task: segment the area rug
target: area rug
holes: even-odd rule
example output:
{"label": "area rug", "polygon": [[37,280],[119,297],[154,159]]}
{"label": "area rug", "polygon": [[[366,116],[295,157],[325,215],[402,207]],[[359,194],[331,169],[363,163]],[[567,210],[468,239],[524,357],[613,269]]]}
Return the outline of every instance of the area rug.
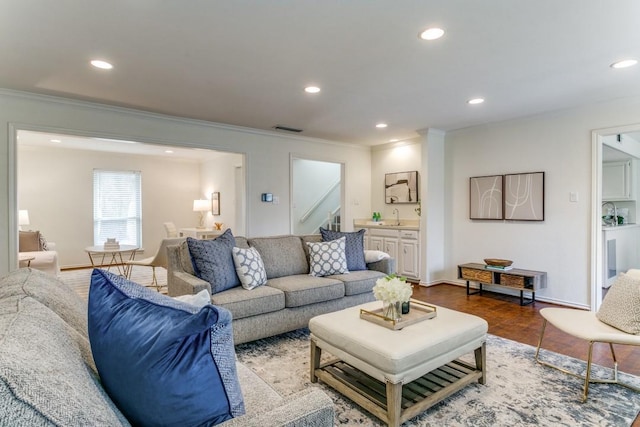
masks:
{"label": "area rug", "polygon": [[[487,385],[473,383],[420,415],[404,423],[404,427],[467,426],[606,426],[630,426],[640,410],[640,394],[620,386],[608,384],[591,384],[588,402],[580,403],[583,381],[537,364],[534,359],[535,347],[490,335],[487,342]],[[320,387],[333,399],[336,411],[335,425],[356,426],[384,426],[382,422],[352,402],[321,382],[312,385],[309,380],[309,329],[302,329],[293,332],[236,346],[237,358],[275,388],[281,395],[286,396],[309,387]],[[585,372],[585,362],[543,350],[540,355],[546,360],[577,372]],[[620,379],[640,387],[640,378],[620,373]],[[594,371],[596,377],[603,378],[610,374],[610,370],[596,365]]]}

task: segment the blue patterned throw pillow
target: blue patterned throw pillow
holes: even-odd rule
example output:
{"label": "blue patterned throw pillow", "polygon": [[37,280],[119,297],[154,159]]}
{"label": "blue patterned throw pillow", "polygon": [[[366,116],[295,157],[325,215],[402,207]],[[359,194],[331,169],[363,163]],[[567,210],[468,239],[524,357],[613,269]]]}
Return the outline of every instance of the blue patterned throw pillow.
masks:
{"label": "blue patterned throw pillow", "polygon": [[235,239],[230,229],[227,229],[223,234],[214,239],[210,240],[195,239],[188,237],[187,243],[192,260],[194,271],[197,277],[210,283],[212,294],[220,292],[240,285],[235,266],[232,254],[232,250],[235,245]]}
{"label": "blue patterned throw pillow", "polygon": [[267,283],[267,277],[265,267],[259,252],[253,247],[247,249],[243,248],[233,247],[232,252],[237,274],[241,282],[243,288],[250,290]]}
{"label": "blue patterned throw pillow", "polygon": [[345,236],[333,241],[323,242],[306,242],[309,248],[310,262],[310,275],[319,277],[337,274],[349,273],[345,252]]}
{"label": "blue patterned throw pillow", "polygon": [[230,312],[225,309],[208,304],[201,308],[163,295],[106,271],[95,269],[92,274],[89,294],[88,315],[89,337],[93,356],[102,384],[111,399],[133,425],[146,426],[195,426],[214,425],[244,414],[244,404],[237,376]]}
{"label": "blue patterned throw pillow", "polygon": [[326,229],[320,227],[320,231],[323,241],[329,241],[344,237],[346,238],[346,244],[345,249],[348,267],[349,271],[355,271],[366,270],[367,268],[364,255],[364,239],[365,229],[354,232],[339,232]]}

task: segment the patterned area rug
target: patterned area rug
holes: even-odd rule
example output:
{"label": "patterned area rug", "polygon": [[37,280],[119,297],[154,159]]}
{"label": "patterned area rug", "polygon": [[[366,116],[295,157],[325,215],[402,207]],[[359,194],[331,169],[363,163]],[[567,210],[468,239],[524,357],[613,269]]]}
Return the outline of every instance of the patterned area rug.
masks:
{"label": "patterned area rug", "polygon": [[[580,403],[583,382],[576,378],[537,364],[534,359],[535,347],[490,335],[487,344],[488,381],[486,385],[473,383],[420,415],[406,422],[402,426],[488,426],[627,426],[631,425],[640,409],[640,394],[623,387],[609,384],[591,384],[588,402]],[[285,396],[309,387],[320,387],[334,400],[337,425],[384,426],[382,422],[321,382],[312,385],[309,380],[309,330],[303,329],[293,332],[236,346],[237,357],[270,384],[281,394]],[[585,363],[559,354],[544,351],[540,353],[544,360],[584,373]],[[640,378],[620,373],[621,380],[640,387]],[[596,377],[605,378],[612,371],[596,365],[594,372]]]}

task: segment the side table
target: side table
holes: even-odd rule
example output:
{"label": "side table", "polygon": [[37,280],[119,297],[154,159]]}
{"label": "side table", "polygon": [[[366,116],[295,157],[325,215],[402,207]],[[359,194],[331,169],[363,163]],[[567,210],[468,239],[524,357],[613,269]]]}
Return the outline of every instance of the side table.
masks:
{"label": "side table", "polygon": [[[85,247],[85,251],[89,256],[92,267],[107,267],[108,272],[112,266],[116,267],[119,275],[126,277],[128,277],[132,265],[127,265],[125,261],[133,261],[135,257],[135,253],[139,248],[135,245],[120,245],[120,247],[116,249],[105,249],[102,245]],[[105,260],[109,261],[105,264]],[[98,264],[96,261],[99,259]]]}

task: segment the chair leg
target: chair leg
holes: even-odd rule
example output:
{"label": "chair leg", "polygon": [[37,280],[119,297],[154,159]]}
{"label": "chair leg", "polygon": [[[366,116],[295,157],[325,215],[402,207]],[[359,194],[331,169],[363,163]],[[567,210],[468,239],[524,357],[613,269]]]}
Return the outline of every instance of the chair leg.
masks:
{"label": "chair leg", "polygon": [[589,345],[587,361],[586,372],[584,376],[547,362],[540,359],[539,356],[544,334],[547,325],[547,321],[545,318],[535,355],[535,359],[538,364],[555,369],[561,372],[584,380],[583,393],[581,397],[581,402],[585,403],[588,397],[589,387],[589,383],[595,383],[616,384],[640,393],[640,388],[618,381],[618,365],[614,350],[612,343],[607,343],[610,347],[614,363],[613,371],[614,371],[612,379],[591,379],[591,373],[593,346],[596,341],[589,341]]}
{"label": "chair leg", "polygon": [[594,341],[589,341],[588,357],[586,370],[584,388],[583,392],[582,401],[583,403],[586,402],[588,394],[589,389],[589,385],[591,374],[592,354]]}
{"label": "chair leg", "polygon": [[155,268],[155,266],[152,266],[152,281],[151,285],[156,287],[156,289],[159,293],[160,291],[160,287],[158,284]]}

